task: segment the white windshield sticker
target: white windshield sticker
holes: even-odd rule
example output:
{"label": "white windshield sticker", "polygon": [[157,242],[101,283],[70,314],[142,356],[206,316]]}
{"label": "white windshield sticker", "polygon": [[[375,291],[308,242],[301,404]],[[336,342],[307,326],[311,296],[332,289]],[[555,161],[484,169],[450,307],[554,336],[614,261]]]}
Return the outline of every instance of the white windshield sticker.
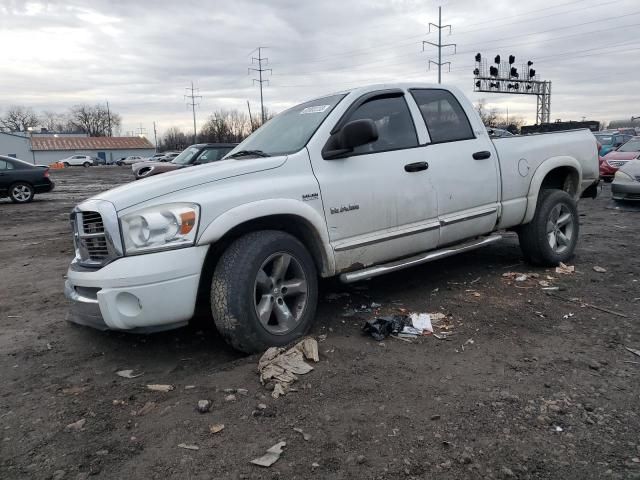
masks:
{"label": "white windshield sticker", "polygon": [[300,112],[300,114],[319,113],[321,113],[327,110],[330,106],[331,105],[321,105],[317,106],[307,107]]}

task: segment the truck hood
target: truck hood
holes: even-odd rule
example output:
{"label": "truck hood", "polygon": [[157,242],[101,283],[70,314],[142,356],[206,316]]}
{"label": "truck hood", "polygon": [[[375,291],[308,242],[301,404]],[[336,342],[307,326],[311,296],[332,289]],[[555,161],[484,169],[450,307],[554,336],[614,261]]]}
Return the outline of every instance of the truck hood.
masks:
{"label": "truck hood", "polygon": [[286,156],[269,157],[230,159],[193,167],[180,169],[127,184],[95,195],[91,200],[103,200],[112,203],[118,211],[158,197],[197,186],[222,180],[227,178],[239,176],[277,168],[284,164],[287,158]]}

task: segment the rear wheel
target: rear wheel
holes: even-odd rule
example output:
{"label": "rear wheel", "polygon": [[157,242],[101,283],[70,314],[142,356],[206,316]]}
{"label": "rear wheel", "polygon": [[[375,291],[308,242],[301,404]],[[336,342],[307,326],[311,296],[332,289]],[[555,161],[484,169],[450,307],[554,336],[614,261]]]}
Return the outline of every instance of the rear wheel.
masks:
{"label": "rear wheel", "polygon": [[65,168],[70,167],[70,164],[67,162],[63,162],[63,164]]}
{"label": "rear wheel", "polygon": [[83,168],[84,167],[86,168],[91,166],[92,165],[88,162],[84,162],[83,164]]}
{"label": "rear wheel", "polygon": [[9,190],[9,195],[12,202],[17,203],[27,203],[32,201],[34,197],[35,192],[33,187],[29,184],[24,182],[19,182],[12,185]]}
{"label": "rear wheel", "polygon": [[556,190],[543,190],[540,194],[535,214],[531,222],[521,227],[518,233],[521,249],[527,261],[534,264],[548,266],[554,266],[567,261],[573,256],[579,235],[579,219],[575,200],[566,191]]}
{"label": "rear wheel", "polygon": [[211,288],[211,309],[216,326],[227,342],[235,348],[247,353],[259,352],[271,346],[284,346],[301,337],[307,332],[314,319],[317,301],[317,275],[314,262],[304,245],[292,235],[278,231],[261,231],[247,234],[230,245],[219,260],[214,273]]}

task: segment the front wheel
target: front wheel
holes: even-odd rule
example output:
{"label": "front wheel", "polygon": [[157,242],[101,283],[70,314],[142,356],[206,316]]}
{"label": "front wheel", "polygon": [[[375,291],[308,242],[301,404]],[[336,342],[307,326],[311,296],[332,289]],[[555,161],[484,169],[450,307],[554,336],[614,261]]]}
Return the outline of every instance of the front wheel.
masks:
{"label": "front wheel", "polygon": [[24,182],[19,182],[12,185],[9,190],[9,194],[10,198],[13,203],[27,203],[32,201],[34,197],[35,192],[33,187],[29,184]]}
{"label": "front wheel", "polygon": [[232,243],[222,255],[214,272],[211,288],[211,308],[216,327],[230,345],[246,353],[260,352],[271,346],[284,346],[303,336],[309,330],[315,315],[318,293],[318,285],[316,268],[311,256],[303,244],[293,236],[284,232],[269,230],[249,233]]}
{"label": "front wheel", "polygon": [[63,162],[63,166],[66,168],[70,167],[70,164],[67,162]]}
{"label": "front wheel", "polygon": [[84,167],[86,168],[91,166],[92,165],[88,162],[84,162],[83,164],[83,168]]}
{"label": "front wheel", "polygon": [[579,219],[575,200],[566,191],[556,190],[545,190],[540,193],[535,214],[531,222],[521,227],[518,233],[521,249],[527,261],[536,265],[555,266],[562,262],[568,261],[573,255],[576,247],[579,234]]}

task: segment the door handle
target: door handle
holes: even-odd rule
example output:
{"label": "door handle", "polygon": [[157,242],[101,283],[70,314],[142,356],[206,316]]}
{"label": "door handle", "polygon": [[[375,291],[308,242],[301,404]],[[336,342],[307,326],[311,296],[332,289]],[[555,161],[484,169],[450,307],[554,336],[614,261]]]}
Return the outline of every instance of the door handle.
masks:
{"label": "door handle", "polygon": [[427,170],[429,167],[428,163],[423,161],[424,162],[417,162],[405,165],[403,169],[407,172],[416,172],[420,171]]}
{"label": "door handle", "polygon": [[487,159],[491,157],[491,152],[487,151],[481,151],[473,153],[472,157],[476,160],[480,160]]}

